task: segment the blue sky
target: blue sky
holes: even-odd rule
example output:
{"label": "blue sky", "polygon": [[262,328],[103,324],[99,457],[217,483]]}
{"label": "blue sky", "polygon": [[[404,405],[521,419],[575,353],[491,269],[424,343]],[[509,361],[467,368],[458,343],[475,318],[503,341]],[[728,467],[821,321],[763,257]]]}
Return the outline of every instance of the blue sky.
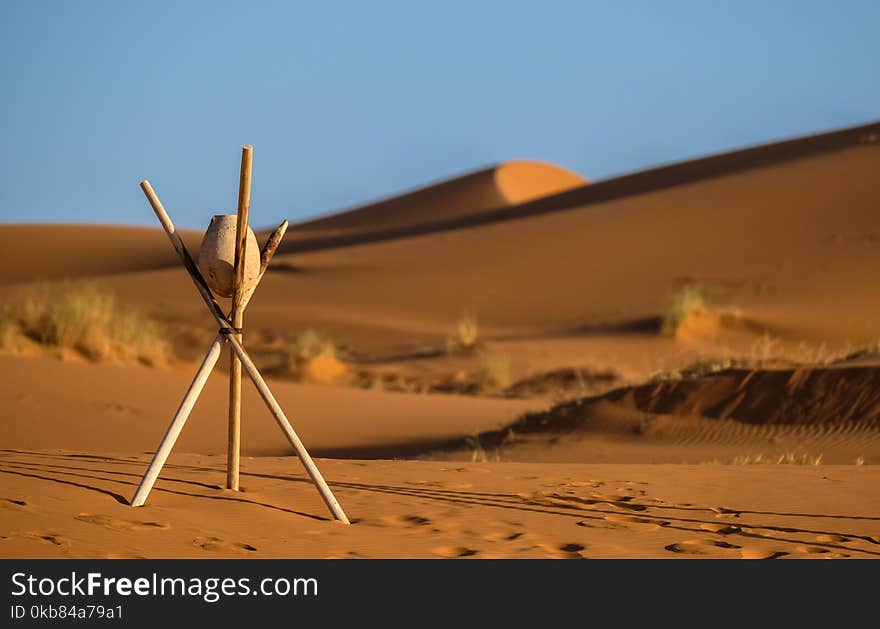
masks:
{"label": "blue sky", "polygon": [[0,154],[0,220],[155,224],[155,219],[136,184],[149,178],[179,226],[204,227],[212,213],[234,210],[241,144],[255,145],[252,224],[261,226],[326,213],[510,158],[551,160],[595,179],[748,144],[880,119],[880,2],[743,2],[434,1],[160,2],[3,0],[0,4],[0,62],[3,94],[0,127],[5,144]]}

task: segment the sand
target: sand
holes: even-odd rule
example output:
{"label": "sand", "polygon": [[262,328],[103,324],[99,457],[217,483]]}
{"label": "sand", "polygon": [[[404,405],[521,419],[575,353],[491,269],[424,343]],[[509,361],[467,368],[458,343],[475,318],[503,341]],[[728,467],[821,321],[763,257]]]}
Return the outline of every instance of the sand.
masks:
{"label": "sand", "polygon": [[[327,520],[326,510],[250,385],[245,384],[242,494],[223,491],[226,407],[225,362],[213,376],[147,506],[132,510],[126,504],[216,329],[159,228],[70,225],[1,225],[0,297],[7,300],[36,281],[91,280],[164,322],[178,359],[164,368],[111,364],[53,352],[0,353],[0,507],[0,557],[635,557],[824,558],[877,556],[880,514],[876,484],[880,450],[877,341],[880,337],[880,229],[875,175],[880,164],[879,124],[873,125],[763,146],[596,182],[548,163],[510,162],[293,226],[246,313],[246,343],[354,522],[349,528]],[[349,374],[381,383],[367,387],[292,382],[281,367],[286,339],[310,327],[332,338]],[[668,336],[658,332],[671,293],[697,284],[710,305]],[[514,386],[506,392],[472,394],[485,352],[508,363]],[[467,311],[480,322],[477,350],[451,349],[457,320]],[[183,234],[195,254],[201,233]]]}
{"label": "sand", "polygon": [[79,454],[56,451],[32,452],[4,452],[0,458],[2,533],[0,552],[4,557],[292,557],[327,558],[414,557],[453,558],[802,558],[880,558],[880,496],[864,489],[880,481],[877,466],[769,467],[504,463],[451,464],[446,462],[326,460],[317,461],[354,523],[348,526],[330,520],[322,503],[294,457],[262,457],[242,460],[242,493],[224,491],[224,456],[174,455],[147,505],[134,510],[125,504],[146,462],[145,455]]}

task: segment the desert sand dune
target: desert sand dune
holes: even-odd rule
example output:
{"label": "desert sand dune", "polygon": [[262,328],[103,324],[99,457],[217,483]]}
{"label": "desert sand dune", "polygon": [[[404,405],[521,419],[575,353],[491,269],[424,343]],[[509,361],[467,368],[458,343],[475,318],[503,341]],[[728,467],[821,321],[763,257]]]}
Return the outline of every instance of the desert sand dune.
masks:
{"label": "desert sand dune", "polygon": [[[161,230],[152,228],[97,225],[23,224],[0,225],[0,234],[4,243],[0,276],[0,284],[13,284],[44,280],[70,279],[165,268],[177,265],[177,259]],[[180,234],[189,249],[197,251],[201,241],[201,232],[181,229]]]}
{"label": "desert sand dune", "polygon": [[[196,360],[217,331],[160,228],[0,225],[3,298],[37,280],[91,279],[164,322],[183,362],[161,369],[9,355],[0,355],[0,556],[85,556],[784,557],[880,557],[875,463],[880,462],[876,345],[880,331],[880,209],[876,174],[880,165],[880,123],[751,148],[592,183],[553,165],[513,162],[295,226],[247,310],[245,343],[261,362],[279,359],[291,335],[312,327],[330,336],[351,367],[417,379],[473,377],[483,352],[508,360],[511,379],[532,399],[382,391],[286,382],[280,370],[272,385],[307,446],[318,456],[373,457],[418,456],[444,461],[321,461],[355,525],[345,529],[326,521],[320,500],[291,456],[286,443],[248,384],[245,388],[243,494],[222,492],[227,384],[221,370],[209,383],[147,508],[132,511],[125,504],[188,384]],[[666,337],[659,332],[669,295],[696,284],[705,295],[709,309]],[[733,357],[745,365],[772,364],[660,382],[651,375]],[[447,343],[465,310],[479,319],[479,342],[466,352]],[[574,401],[554,408],[553,383],[589,381]],[[862,355],[862,362],[828,366],[836,357]],[[188,232],[187,246],[196,253],[200,234]],[[686,462],[706,465],[629,465]]]}
{"label": "desert sand dune", "polygon": [[[720,302],[740,309],[773,336],[854,344],[876,338],[880,325],[880,294],[868,288],[880,280],[875,172],[880,162],[880,145],[865,145],[638,195],[537,216],[375,244],[278,258],[278,263],[298,272],[269,274],[263,300],[255,300],[253,317],[263,317],[260,308],[278,311],[287,294],[296,295],[303,318],[321,319],[332,331],[343,335],[353,312],[367,327],[386,318],[408,322],[410,335],[437,333],[466,310],[477,313],[487,333],[505,338],[552,334],[580,339],[606,327],[612,333],[620,325],[659,317],[669,294],[690,283],[700,283],[719,295]],[[375,324],[373,334],[385,332]]]}
{"label": "desert sand dune", "polygon": [[[605,181],[516,206],[526,218],[514,221],[508,209],[504,220],[479,228],[438,231],[443,225],[425,224],[430,233],[398,240],[276,258],[276,269],[254,303],[276,311],[294,293],[299,307],[333,318],[352,312],[366,319],[403,318],[426,330],[456,318],[465,307],[479,314],[486,324],[516,331],[571,331],[601,323],[626,322],[656,316],[667,294],[686,281],[702,281],[722,292],[730,301],[767,310],[769,326],[797,309],[807,320],[787,322],[800,327],[796,332],[844,336],[843,327],[853,342],[880,324],[871,319],[876,299],[864,291],[877,250],[876,193],[872,180],[880,149],[875,142],[880,124],[740,151]],[[110,244],[106,252],[62,231],[53,254],[35,270],[19,271],[22,281],[42,277],[113,273],[154,268],[173,258],[157,227],[152,237],[146,229],[140,238],[157,246],[136,265],[126,262]],[[33,227],[4,226],[11,244],[2,255],[18,260]],[[448,203],[431,188],[418,192],[446,211],[455,211],[454,194]],[[295,226],[282,251],[302,248]],[[810,304],[820,300],[834,309],[811,313]],[[113,284],[137,286],[132,277],[120,276]],[[838,323],[808,320],[819,313]],[[73,258],[85,272],[68,269]],[[323,241],[323,245],[338,247],[342,241]],[[197,237],[190,235],[191,249],[197,249]],[[581,299],[582,291],[590,291],[590,300]]]}
{"label": "desert sand dune", "polygon": [[[479,226],[507,220],[556,212],[643,194],[794,161],[857,146],[876,144],[880,139],[880,123],[875,122],[840,130],[781,141],[662,166],[578,186],[561,186],[554,192],[548,186],[544,195],[531,198],[523,196],[518,204],[503,202],[493,207],[484,207],[482,202],[466,202],[474,208],[465,212],[454,207],[459,200],[454,194],[460,180],[455,179],[446,184],[426,188],[415,193],[420,206],[434,208],[442,200],[449,199],[441,211],[404,222],[384,225],[358,233],[308,234],[307,230],[285,245],[283,251],[292,252],[312,251],[422,235],[448,230]],[[361,213],[378,213],[387,207],[397,208],[397,197],[387,201],[358,208],[342,215],[355,222]],[[509,179],[517,178],[516,188],[533,189],[526,183],[535,177],[527,175],[524,168],[512,169],[501,170]],[[543,175],[544,170],[535,170],[535,175]],[[481,195],[481,200],[498,195]],[[484,178],[489,171],[476,173]],[[318,220],[334,221],[333,216]]]}
{"label": "desert sand dune", "polygon": [[[690,283],[701,283],[723,306],[741,310],[756,330],[779,339],[841,347],[875,340],[880,329],[880,294],[870,289],[880,278],[875,172],[880,162],[880,145],[863,142],[867,131],[845,135],[853,144],[748,170],[737,160],[740,170],[651,191],[491,224],[307,253],[279,255],[248,310],[250,329],[295,330],[318,326],[344,344],[378,350],[394,347],[404,352],[421,345],[440,346],[464,310],[477,314],[485,338],[500,341],[500,350],[510,355],[518,378],[600,355],[618,359],[618,370],[628,371],[628,356],[616,357],[619,339],[641,339],[669,355],[696,348],[700,343],[661,343],[643,322],[659,319],[669,294]],[[106,276],[106,283],[124,298],[152,310],[160,301],[177,322],[210,323],[182,270],[174,268]],[[564,364],[549,364],[517,340],[533,345],[539,337],[568,354]],[[587,195],[609,182],[601,182],[562,195]],[[711,339],[706,352],[717,352],[728,340]],[[754,336],[730,343],[738,351],[754,342]],[[69,260],[83,252],[69,249]],[[744,154],[760,157],[762,148]],[[639,366],[642,376],[652,370]]]}
{"label": "desert sand dune", "polygon": [[379,230],[389,228],[400,228],[477,215],[483,212],[517,205],[587,184],[584,177],[553,164],[524,160],[507,162],[404,193],[359,207],[296,224],[295,231],[299,234],[325,233]]}

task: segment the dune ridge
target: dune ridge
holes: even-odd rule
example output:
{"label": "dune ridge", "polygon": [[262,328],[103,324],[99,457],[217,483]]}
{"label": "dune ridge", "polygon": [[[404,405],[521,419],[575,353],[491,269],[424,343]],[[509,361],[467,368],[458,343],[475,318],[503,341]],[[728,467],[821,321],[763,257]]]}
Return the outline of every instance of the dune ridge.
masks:
{"label": "dune ridge", "polygon": [[[880,457],[880,366],[815,367],[790,369],[730,369],[698,377],[661,381],[619,388],[604,394],[559,404],[548,410],[530,413],[505,428],[479,435],[484,448],[503,448],[505,456],[524,461],[544,447],[548,460],[574,460],[589,462],[595,453],[595,443],[584,444],[587,436],[601,436],[611,440],[602,456],[614,456],[615,440],[657,450],[652,456],[675,462],[698,456],[701,462],[722,458],[747,462],[821,462],[823,458],[839,463]],[[547,443],[559,444],[554,455],[547,451]]]}
{"label": "dune ridge", "polygon": [[[62,224],[0,224],[0,236],[5,244],[0,251],[0,284],[14,284],[45,280],[71,279],[157,270],[179,265],[179,261],[161,228],[110,225]],[[190,253],[197,254],[203,233],[196,230],[178,230]]]}
{"label": "dune ridge", "polygon": [[[602,180],[528,200],[524,199],[518,204],[492,207],[433,220],[391,225],[363,233],[298,237],[282,246],[282,251],[287,253],[315,251],[417,236],[436,232],[473,227],[509,220],[574,209],[758,169],[791,162],[855,147],[880,144],[880,122],[871,122],[862,125],[739,149],[647,169]],[[353,215],[358,212],[371,210],[372,206],[350,211]],[[434,188],[427,188],[419,193],[433,193]],[[294,225],[295,234],[301,225]]]}
{"label": "dune ridge", "polygon": [[[853,147],[875,145],[880,141],[880,121],[847,128],[749,147],[662,166],[590,183],[582,176],[552,164],[528,160],[511,161],[426,186],[362,206],[294,224],[278,253],[304,253],[405,238],[578,208],[821,155]],[[23,271],[0,273],[0,283],[13,283],[47,279],[100,275],[165,268],[176,263],[173,253],[158,245],[162,240],[160,228],[84,225],[0,224],[0,233],[8,243],[45,242],[45,254]],[[180,230],[189,249],[197,251],[201,241],[200,230]],[[78,262],[75,268],[66,263],[71,249],[91,254],[88,259]],[[9,270],[15,251],[0,251],[2,267]]]}
{"label": "dune ridge", "polygon": [[325,232],[330,235],[336,232],[358,232],[392,227],[401,228],[458,218],[498,208],[516,205],[586,184],[587,180],[580,175],[556,165],[533,160],[517,160],[502,163],[480,170],[422,186],[416,189],[350,209],[295,224],[293,229],[300,235],[312,232]]}

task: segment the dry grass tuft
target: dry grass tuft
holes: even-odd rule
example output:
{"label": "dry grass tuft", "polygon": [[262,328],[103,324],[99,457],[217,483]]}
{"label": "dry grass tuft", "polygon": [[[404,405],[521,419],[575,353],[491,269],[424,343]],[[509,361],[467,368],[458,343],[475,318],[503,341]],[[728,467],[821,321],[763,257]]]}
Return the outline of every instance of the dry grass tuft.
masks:
{"label": "dry grass tuft", "polygon": [[510,386],[511,382],[510,363],[506,357],[486,351],[480,351],[477,357],[479,366],[476,376],[478,388],[483,392],[498,392]]}
{"label": "dry grass tuft", "polygon": [[54,284],[47,283],[20,291],[0,308],[0,348],[9,351],[21,352],[30,344],[60,350],[73,351],[91,360],[107,360],[125,363],[137,362],[153,366],[163,365],[169,360],[169,347],[160,323],[135,308],[119,303],[113,294],[105,291],[93,284],[72,283]]}
{"label": "dry grass tuft", "polygon": [[821,453],[815,456],[804,453],[799,454],[794,452],[790,452],[777,456],[765,456],[762,454],[738,456],[733,459],[733,465],[740,465],[775,464],[780,465],[809,465],[816,466],[821,465],[823,457]]}
{"label": "dry grass tuft", "polygon": [[312,329],[307,329],[290,340],[287,346],[287,354],[289,362],[298,362],[307,361],[320,356],[336,357],[336,348],[334,343],[326,336]]}
{"label": "dry grass tuft", "polygon": [[464,312],[456,323],[455,335],[447,338],[446,343],[447,353],[467,352],[471,352],[477,349],[479,341],[479,327],[477,317],[469,312]]}
{"label": "dry grass tuft", "polygon": [[348,379],[348,370],[344,363],[339,359],[336,345],[326,336],[312,329],[307,329],[290,340],[286,347],[285,366],[288,373],[296,380],[329,384],[334,383],[340,383]]}
{"label": "dry grass tuft", "polygon": [[691,316],[705,314],[709,311],[703,290],[699,285],[691,284],[685,286],[669,298],[663,317],[661,325],[661,334],[668,336],[675,336],[682,324]]}

